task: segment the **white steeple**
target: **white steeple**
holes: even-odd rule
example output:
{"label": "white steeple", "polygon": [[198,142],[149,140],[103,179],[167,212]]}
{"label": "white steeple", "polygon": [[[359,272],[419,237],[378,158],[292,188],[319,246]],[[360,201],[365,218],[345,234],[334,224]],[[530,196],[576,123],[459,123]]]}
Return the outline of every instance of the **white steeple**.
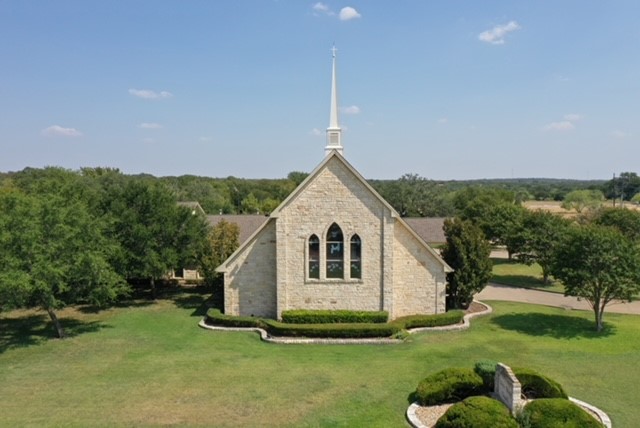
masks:
{"label": "white steeple", "polygon": [[337,97],[336,74],[336,49],[333,45],[332,52],[333,63],[332,66],[332,80],[331,95],[330,118],[330,124],[326,131],[327,139],[327,144],[325,148],[325,155],[329,154],[332,150],[336,150],[342,155],[343,149],[341,142],[341,129],[338,123],[338,104]]}

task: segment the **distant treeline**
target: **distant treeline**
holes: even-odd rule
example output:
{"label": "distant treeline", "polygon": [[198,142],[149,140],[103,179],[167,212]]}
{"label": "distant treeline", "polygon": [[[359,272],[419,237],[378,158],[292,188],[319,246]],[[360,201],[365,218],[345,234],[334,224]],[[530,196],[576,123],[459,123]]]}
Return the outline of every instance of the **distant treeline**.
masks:
{"label": "distant treeline", "polygon": [[[563,200],[566,194],[575,190],[600,190],[610,199],[616,194],[612,181],[529,178],[462,180],[431,180],[415,174],[406,174],[395,180],[369,180],[370,184],[400,213],[407,216],[450,216],[456,214],[453,200],[456,193],[468,187],[493,188],[512,192],[515,202],[530,200]],[[247,179],[234,177],[216,178],[189,175],[164,177],[156,177],[147,174],[129,175],[128,178],[146,181],[156,181],[166,186],[179,201],[198,201],[207,214],[234,214],[238,213],[251,214],[268,214],[284,200],[306,177],[307,173],[295,171],[280,179]],[[0,182],[8,179],[43,174],[37,169],[27,168],[21,172],[0,173]],[[117,169],[105,168],[84,168],[75,173],[86,177],[96,175],[96,171],[106,170],[120,174]],[[636,193],[630,189],[624,197],[628,200]],[[637,177],[634,173],[622,173],[631,175]]]}

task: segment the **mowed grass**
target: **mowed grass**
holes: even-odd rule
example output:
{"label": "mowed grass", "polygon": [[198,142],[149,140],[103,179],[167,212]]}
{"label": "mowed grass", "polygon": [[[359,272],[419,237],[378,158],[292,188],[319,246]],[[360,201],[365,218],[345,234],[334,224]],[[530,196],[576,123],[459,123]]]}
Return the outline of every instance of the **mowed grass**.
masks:
{"label": "mowed grass", "polygon": [[551,278],[551,283],[546,283],[543,281],[542,268],[536,263],[528,265],[513,260],[509,260],[501,258],[492,258],[493,268],[491,282],[518,287],[535,289],[559,293],[564,293],[564,287],[562,283]]}
{"label": "mowed grass", "polygon": [[13,312],[0,315],[0,424],[4,426],[174,426],[406,427],[404,416],[412,392],[422,377],[450,366],[471,367],[476,360],[488,358],[539,370],[562,383],[570,394],[608,411],[616,427],[635,427],[640,417],[639,316],[606,314],[607,330],[598,336],[593,330],[592,313],[567,311],[546,307],[493,301],[494,314],[474,320],[470,331],[422,333],[399,345],[276,345],[261,342],[256,333],[207,331],[197,327],[204,297],[197,294],[180,294],[171,299],[97,312],[68,309],[61,313],[63,323],[71,327],[72,338],[63,340],[51,339],[46,318],[35,312]]}

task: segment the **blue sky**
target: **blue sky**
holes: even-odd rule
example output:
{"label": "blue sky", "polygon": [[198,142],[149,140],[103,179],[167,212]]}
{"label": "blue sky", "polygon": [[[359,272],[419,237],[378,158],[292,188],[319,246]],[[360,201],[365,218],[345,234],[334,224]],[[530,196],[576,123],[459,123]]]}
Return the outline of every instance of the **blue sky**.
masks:
{"label": "blue sky", "polygon": [[261,1],[62,1],[2,0],[0,4],[0,172],[54,164],[75,170],[82,166],[111,166],[128,173],[279,178],[294,170],[310,171],[323,159],[329,112],[332,44],[337,46],[338,85],[345,156],[366,178],[396,178],[408,172],[435,179],[534,177],[608,179],[615,172],[640,170],[640,4],[637,0],[604,2],[595,0],[485,1]]}

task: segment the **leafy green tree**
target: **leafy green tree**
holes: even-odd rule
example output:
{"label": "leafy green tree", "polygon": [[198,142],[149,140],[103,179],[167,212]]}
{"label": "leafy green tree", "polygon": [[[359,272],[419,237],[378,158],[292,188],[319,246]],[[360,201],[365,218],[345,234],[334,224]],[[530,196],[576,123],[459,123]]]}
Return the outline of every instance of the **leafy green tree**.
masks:
{"label": "leafy green tree", "polygon": [[207,250],[202,253],[200,259],[200,265],[206,284],[215,285],[220,281],[220,274],[214,270],[223,263],[239,246],[239,228],[237,224],[222,220],[210,229],[207,239]]}
{"label": "leafy green tree", "polygon": [[[188,233],[198,230],[198,216],[191,215],[188,209],[178,206],[174,197],[161,182],[136,179],[129,179],[124,185],[110,190],[106,214],[112,216],[111,222],[112,234],[120,244],[121,252],[118,262],[119,271],[128,279],[148,279],[151,286],[152,296],[156,298],[156,281],[166,276],[169,271],[185,263],[192,248],[199,248],[191,242],[198,237],[197,233]],[[195,223],[192,228],[191,222]]]}
{"label": "leafy green tree", "polygon": [[4,267],[0,273],[0,295],[3,307],[39,307],[46,311],[55,327],[59,338],[66,336],[55,310],[72,303],[85,302],[104,307],[129,291],[128,286],[122,277],[113,269],[110,260],[115,249],[113,242],[105,238],[103,224],[91,216],[86,206],[81,201],[53,195],[29,196],[16,191],[0,193],[0,266]]}
{"label": "leafy green tree", "polygon": [[546,211],[530,211],[525,215],[521,231],[518,236],[521,241],[520,250],[516,258],[526,264],[538,263],[542,269],[544,282],[548,284],[551,271],[551,266],[554,259],[554,249],[562,239],[566,233],[570,223],[566,220],[559,216]]}
{"label": "leafy green tree", "polygon": [[618,199],[631,200],[634,195],[640,192],[640,177],[634,172],[622,172],[618,177],[614,177],[613,179],[606,182],[602,187],[602,189],[607,198],[612,199]]}
{"label": "leafy green tree", "polygon": [[556,246],[551,269],[553,275],[564,283],[566,295],[574,296],[586,300],[592,308],[595,316],[596,330],[601,331],[603,327],[603,318],[606,305],[615,300],[631,301],[636,293],[640,292],[640,250],[637,244],[621,235],[618,231],[608,227],[590,225],[570,228],[568,235]]}
{"label": "leafy green tree", "polygon": [[599,190],[576,190],[568,193],[565,197],[561,205],[565,209],[569,210],[574,209],[580,214],[585,208],[594,209],[601,207],[604,200],[604,194]]}
{"label": "leafy green tree", "polygon": [[447,308],[467,308],[473,300],[473,296],[485,287],[491,275],[492,265],[490,258],[490,246],[480,229],[471,222],[457,218],[445,220],[444,227],[446,242],[441,252],[443,259],[455,270],[447,275]]}
{"label": "leafy green tree", "polygon": [[612,227],[616,229],[628,238],[638,242],[640,239],[640,212],[635,210],[620,208],[607,208],[600,211],[593,220],[595,224]]}
{"label": "leafy green tree", "polygon": [[241,204],[242,211],[247,214],[255,214],[259,212],[260,207],[260,203],[256,197],[253,193],[249,193],[242,201]]}

